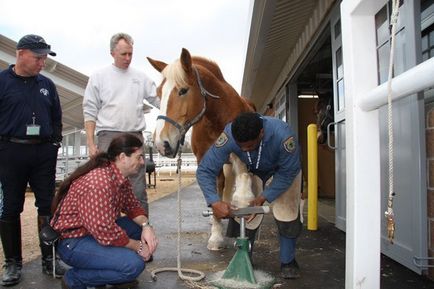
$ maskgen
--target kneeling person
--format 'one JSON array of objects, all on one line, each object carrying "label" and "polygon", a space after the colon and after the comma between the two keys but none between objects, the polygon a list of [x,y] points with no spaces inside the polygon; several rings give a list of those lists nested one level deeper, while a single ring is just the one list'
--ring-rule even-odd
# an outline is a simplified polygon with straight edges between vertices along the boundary
[{"label": "kneeling person", "polygon": [[64,262],[73,267],[64,274],[62,288],[83,288],[102,285],[135,282],[135,278],[141,274],[145,267],[145,262],[149,260],[156,249],[158,242],[154,232],[148,221],[147,213],[141,206],[134,194],[128,177],[137,173],[140,167],[144,165],[142,142],[135,135],[123,134],[111,141],[108,151],[98,154],[76,170],[73,174],[62,183],[54,201],[53,206],[56,210],[51,224],[56,231],[60,233],[61,239],[58,245],[58,254]]},{"label": "kneeling person", "polygon": [[[272,182],[265,188],[263,192],[249,204],[253,206],[261,206],[266,201],[273,204],[273,213],[279,230],[280,252],[280,258],[282,277],[290,279],[299,277],[299,268],[295,258],[295,248],[296,240],[300,233],[302,226],[300,219],[299,205],[301,196],[301,175],[300,150],[297,144],[294,133],[287,123],[273,117],[264,117],[252,112],[242,113],[231,123],[226,126],[223,132],[216,142],[206,153],[198,166],[197,179],[208,205],[212,207],[214,216],[218,218],[228,218],[231,214],[231,205],[219,199],[216,189],[216,179],[229,157],[230,153],[236,154],[242,162],[246,163],[249,171],[261,178],[264,184],[273,176]],[[246,233],[252,243],[256,231]]]}]

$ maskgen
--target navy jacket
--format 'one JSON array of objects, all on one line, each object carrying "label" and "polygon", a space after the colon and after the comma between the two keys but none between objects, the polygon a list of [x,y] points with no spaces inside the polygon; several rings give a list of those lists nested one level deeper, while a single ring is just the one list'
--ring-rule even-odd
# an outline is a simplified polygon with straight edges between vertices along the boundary
[{"label": "navy jacket", "polygon": [[[15,65],[11,65],[8,69],[0,72],[0,136],[23,138],[40,138],[52,142],[60,142],[62,139],[62,115],[59,97],[54,83],[48,78],[40,74],[33,77],[23,77],[16,75],[12,68]],[[33,123],[32,116],[35,116],[35,124],[40,125],[40,136],[26,136],[26,126]]]},{"label": "navy jacket", "polygon": [[299,172],[301,168],[300,155],[300,149],[298,145],[293,131],[288,124],[276,118],[268,117],[263,116],[263,122],[264,134],[262,142],[262,149],[257,170],[256,165],[258,158],[259,148],[255,151],[250,152],[251,160],[251,165],[246,152],[243,152],[232,137],[231,124],[226,125],[224,131],[217,141],[211,147],[204,156],[199,165],[196,173],[198,182],[208,205],[210,205],[220,200],[216,187],[216,178],[220,172],[224,164],[228,159],[230,153],[234,153],[246,164],[250,171],[261,178],[264,183],[273,175],[273,179],[270,185],[266,187],[262,194],[266,198],[268,202],[272,202],[288,189]]}]

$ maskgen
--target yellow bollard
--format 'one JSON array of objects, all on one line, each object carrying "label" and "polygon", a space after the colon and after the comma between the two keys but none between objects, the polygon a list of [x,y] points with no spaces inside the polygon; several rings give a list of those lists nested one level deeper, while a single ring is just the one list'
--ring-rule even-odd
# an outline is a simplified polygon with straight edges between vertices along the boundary
[{"label": "yellow bollard", "polygon": [[307,141],[308,151],[307,155],[308,163],[308,221],[307,226],[308,230],[318,230],[318,156],[317,133],[317,128],[316,124],[309,124],[307,130]]}]

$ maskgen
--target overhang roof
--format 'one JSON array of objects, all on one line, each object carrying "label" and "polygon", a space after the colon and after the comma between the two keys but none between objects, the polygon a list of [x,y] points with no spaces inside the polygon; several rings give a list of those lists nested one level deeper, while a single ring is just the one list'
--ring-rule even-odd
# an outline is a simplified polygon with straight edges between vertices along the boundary
[{"label": "overhang roof", "polygon": [[309,46],[312,39],[318,32],[321,23],[336,0],[255,0],[253,9],[251,25],[242,86],[242,94],[254,102],[261,112],[284,85],[294,68],[299,65]]}]

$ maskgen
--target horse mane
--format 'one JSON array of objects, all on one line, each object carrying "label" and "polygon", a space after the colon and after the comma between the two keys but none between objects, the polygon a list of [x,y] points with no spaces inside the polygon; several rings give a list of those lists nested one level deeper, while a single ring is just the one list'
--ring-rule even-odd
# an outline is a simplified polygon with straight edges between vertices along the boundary
[{"label": "horse mane", "polygon": [[192,59],[193,64],[196,65],[202,66],[204,67],[214,74],[215,77],[220,80],[226,82],[220,69],[217,63],[209,59],[203,57],[197,56],[193,56]]},{"label": "horse mane", "polygon": [[[162,72],[162,75],[167,79],[174,82],[176,87],[184,87],[188,85],[188,81],[187,76],[181,64],[181,62],[179,59],[174,62],[170,64],[168,64]],[[202,57],[196,56],[192,56],[192,62],[194,66],[201,66],[205,68],[211,72],[215,77],[221,81],[226,82],[220,69],[218,65],[213,61]]]}]

